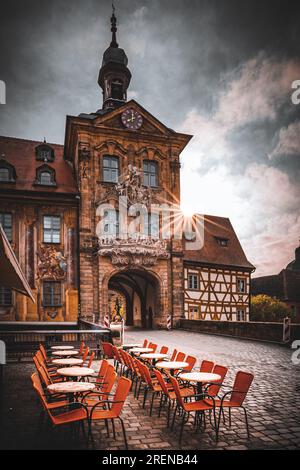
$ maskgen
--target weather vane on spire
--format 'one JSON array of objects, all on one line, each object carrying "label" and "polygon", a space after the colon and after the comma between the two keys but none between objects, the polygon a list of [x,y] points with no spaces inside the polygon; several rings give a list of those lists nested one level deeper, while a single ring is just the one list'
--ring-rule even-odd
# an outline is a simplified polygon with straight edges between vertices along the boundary
[{"label": "weather vane on spire", "polygon": [[116,27],[117,22],[115,14],[115,7],[113,2],[112,4],[112,9],[111,24],[112,40],[110,46],[113,47],[118,47],[118,44],[116,40],[117,25]]}]

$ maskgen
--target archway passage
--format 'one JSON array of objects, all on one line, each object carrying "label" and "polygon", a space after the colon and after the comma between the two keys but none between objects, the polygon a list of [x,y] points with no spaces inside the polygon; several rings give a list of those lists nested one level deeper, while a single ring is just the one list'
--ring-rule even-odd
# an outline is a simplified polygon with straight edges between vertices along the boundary
[{"label": "archway passage", "polygon": [[155,275],[145,270],[135,269],[131,269],[118,272],[111,277],[109,281],[108,288],[110,293],[117,292],[121,294],[126,303],[126,325],[147,328],[153,328],[156,318],[160,316],[160,285],[158,280]]}]

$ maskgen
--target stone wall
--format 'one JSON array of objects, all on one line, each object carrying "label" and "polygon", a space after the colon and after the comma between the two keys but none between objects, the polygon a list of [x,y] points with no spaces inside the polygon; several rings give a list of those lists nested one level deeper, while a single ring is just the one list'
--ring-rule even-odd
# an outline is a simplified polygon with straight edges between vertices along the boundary
[{"label": "stone wall", "polygon": [[[270,341],[278,343],[282,343],[283,329],[283,323],[247,322],[238,322],[216,321],[189,320],[185,319],[181,319],[179,328],[191,331],[196,331],[202,333],[221,335],[250,339],[265,341]],[[298,339],[300,339],[300,324],[291,324],[291,341]]]}]

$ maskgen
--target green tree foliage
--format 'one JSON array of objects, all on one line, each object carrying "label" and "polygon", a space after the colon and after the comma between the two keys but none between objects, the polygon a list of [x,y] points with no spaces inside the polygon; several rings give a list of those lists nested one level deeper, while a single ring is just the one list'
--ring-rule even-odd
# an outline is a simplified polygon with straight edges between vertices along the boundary
[{"label": "green tree foliage", "polygon": [[292,321],[295,319],[295,313],[283,302],[273,297],[267,295],[261,294],[260,295],[252,296],[251,299],[251,314],[250,319],[251,321],[266,322],[282,322],[285,317],[290,317]]}]

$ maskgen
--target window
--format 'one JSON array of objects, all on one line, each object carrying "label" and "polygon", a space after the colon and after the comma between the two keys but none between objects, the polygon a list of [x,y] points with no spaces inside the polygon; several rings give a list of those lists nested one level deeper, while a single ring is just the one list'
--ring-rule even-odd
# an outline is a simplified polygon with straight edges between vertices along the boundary
[{"label": "window", "polygon": [[145,217],[145,229],[144,227],[145,235],[146,237],[150,237],[153,239],[158,239],[159,237],[159,214],[155,213],[148,213]]},{"label": "window", "polygon": [[189,319],[192,320],[198,320],[200,318],[199,311],[199,307],[195,306],[191,306],[193,307],[189,307]]},{"label": "window", "polygon": [[109,156],[104,156],[103,159],[103,181],[106,182],[118,183],[119,171],[119,161],[117,157]]},{"label": "window", "polygon": [[12,241],[12,214],[10,213],[0,213],[0,222],[7,237],[10,242]]},{"label": "window", "polygon": [[192,274],[188,275],[188,288],[194,290],[198,290],[199,288],[199,280],[198,275],[197,275]]},{"label": "window", "polygon": [[143,163],[144,183],[145,186],[156,187],[158,186],[158,166],[157,162],[151,161],[144,161]]},{"label": "window", "polygon": [[111,96],[113,99],[122,100],[123,100],[123,89],[122,82],[115,80],[117,81],[113,81],[111,85]]},{"label": "window", "polygon": [[237,321],[244,321],[246,320],[245,311],[244,309],[240,309],[238,310],[237,311]]},{"label": "window", "polygon": [[104,213],[105,220],[104,231],[104,235],[109,237],[111,236],[118,237],[119,233],[119,212],[116,210],[111,210],[113,209],[109,210],[106,210]]},{"label": "window", "polygon": [[37,168],[36,173],[36,177],[35,184],[49,186],[56,186],[55,175],[55,170],[49,166],[47,165],[42,165],[41,167]]},{"label": "window", "polygon": [[44,239],[44,243],[60,243],[60,217],[58,216],[44,216],[43,225]]},{"label": "window", "polygon": [[8,168],[0,168],[0,181],[5,182],[10,180],[10,176]]},{"label": "window", "polygon": [[1,159],[0,160],[0,182],[9,183],[14,183],[16,179],[16,175],[15,168],[10,164],[3,158]]},{"label": "window", "polygon": [[4,307],[5,306],[11,306],[12,304],[12,290],[9,288],[5,288],[7,287],[0,286],[0,306]]},{"label": "window", "polygon": [[215,237],[218,244],[223,247],[227,247],[228,245],[229,240],[227,238]]},{"label": "window", "polygon": [[237,292],[240,293],[245,293],[246,291],[246,279],[242,278],[238,278],[237,281]]},{"label": "window", "polygon": [[59,282],[44,282],[43,285],[43,306],[48,307],[57,307],[61,306],[62,302],[61,293],[61,283]]}]

